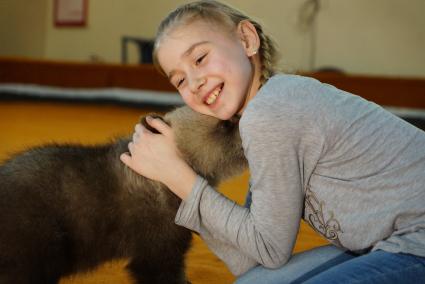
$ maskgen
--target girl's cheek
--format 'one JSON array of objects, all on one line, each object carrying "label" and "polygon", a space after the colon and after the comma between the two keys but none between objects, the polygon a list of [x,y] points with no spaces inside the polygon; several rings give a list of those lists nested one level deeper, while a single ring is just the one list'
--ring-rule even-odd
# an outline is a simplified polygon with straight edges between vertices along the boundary
[{"label": "girl's cheek", "polygon": [[227,76],[233,73],[232,71],[231,60],[227,61],[217,61],[212,65],[211,66],[211,72],[214,74],[218,74],[223,76]]},{"label": "girl's cheek", "polygon": [[226,65],[225,63],[220,60],[216,59],[218,60],[213,60],[209,63],[207,67],[209,70],[214,72],[215,71],[222,71],[224,66]]},{"label": "girl's cheek", "polygon": [[190,107],[194,105],[195,101],[194,100],[193,95],[192,95],[189,93],[180,93],[181,96],[186,105],[190,106]]}]

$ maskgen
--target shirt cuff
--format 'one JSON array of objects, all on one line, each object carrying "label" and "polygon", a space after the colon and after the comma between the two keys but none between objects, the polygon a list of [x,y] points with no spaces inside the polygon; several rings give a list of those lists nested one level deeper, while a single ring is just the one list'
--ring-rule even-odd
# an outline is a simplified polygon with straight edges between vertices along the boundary
[{"label": "shirt cuff", "polygon": [[175,218],[175,222],[176,224],[187,228],[193,231],[200,233],[201,224],[200,205],[200,201],[204,190],[208,187],[208,183],[203,177],[197,176],[196,180],[191,192],[186,200],[183,200],[180,205]]}]

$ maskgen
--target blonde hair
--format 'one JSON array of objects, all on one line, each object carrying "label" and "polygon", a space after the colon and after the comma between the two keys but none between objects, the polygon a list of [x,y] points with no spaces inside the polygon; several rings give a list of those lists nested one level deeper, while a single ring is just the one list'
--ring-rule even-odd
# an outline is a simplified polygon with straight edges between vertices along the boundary
[{"label": "blonde hair", "polygon": [[164,73],[157,59],[157,52],[160,40],[165,33],[170,29],[183,24],[188,24],[198,20],[208,21],[218,25],[231,27],[233,30],[242,20],[247,20],[253,24],[260,38],[260,46],[258,52],[261,64],[261,74],[260,81],[263,84],[272,76],[277,72],[277,60],[278,55],[274,41],[269,36],[265,34],[261,25],[239,11],[229,6],[214,0],[198,1],[182,5],[170,13],[159,25],[155,41],[153,54],[154,64],[161,73]]}]

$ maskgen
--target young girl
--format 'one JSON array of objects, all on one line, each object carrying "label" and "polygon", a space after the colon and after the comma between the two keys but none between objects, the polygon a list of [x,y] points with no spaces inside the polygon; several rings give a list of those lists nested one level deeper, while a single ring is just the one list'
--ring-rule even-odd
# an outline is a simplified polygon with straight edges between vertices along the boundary
[{"label": "young girl", "polygon": [[[149,123],[161,133],[155,135],[138,124],[129,149],[131,154],[122,154],[122,161],[141,175],[163,182],[183,200],[174,222],[199,233],[209,246],[228,266],[232,273],[239,276],[237,283],[404,283],[425,283],[425,133],[400,119],[373,103],[311,78],[277,73],[274,66],[276,54],[274,45],[258,23],[234,9],[215,1],[200,1],[181,6],[171,13],[160,25],[156,39],[154,55],[157,65],[179,92],[186,104],[198,112],[225,120],[235,116],[240,117],[239,125],[245,153],[249,163],[251,177],[247,205],[243,208],[214,190],[181,159],[175,146],[172,129],[159,120],[151,119]],[[301,218],[330,241],[331,245],[294,255],[292,253]]]}]

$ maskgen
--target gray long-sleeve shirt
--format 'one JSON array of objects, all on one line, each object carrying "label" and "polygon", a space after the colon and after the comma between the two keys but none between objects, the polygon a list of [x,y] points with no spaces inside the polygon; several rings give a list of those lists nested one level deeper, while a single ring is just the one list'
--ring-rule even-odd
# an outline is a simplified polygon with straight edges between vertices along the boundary
[{"label": "gray long-sleeve shirt", "polygon": [[311,78],[293,75],[274,75],[260,90],[247,106],[240,120],[240,131],[251,174],[250,186],[252,201],[250,208],[241,207],[210,187],[204,179],[199,176],[189,198],[182,203],[176,216],[176,223],[198,232],[208,245],[228,266],[232,273],[239,275],[258,264],[273,268],[283,265],[290,257],[293,249],[301,218],[305,219],[310,225],[335,245],[354,251],[369,249],[380,249],[392,252],[401,252],[425,256],[425,133],[373,103]]}]

